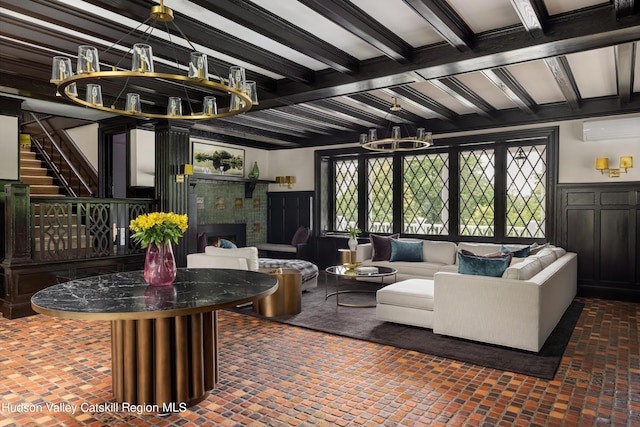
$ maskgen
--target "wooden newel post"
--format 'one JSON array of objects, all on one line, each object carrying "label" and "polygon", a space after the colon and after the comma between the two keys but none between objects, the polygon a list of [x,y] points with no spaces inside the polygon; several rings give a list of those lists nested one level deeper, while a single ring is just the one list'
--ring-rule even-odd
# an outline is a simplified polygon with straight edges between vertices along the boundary
[{"label": "wooden newel post", "polygon": [[31,240],[30,236],[31,226],[30,197],[30,189],[29,185],[21,184],[5,184],[5,257],[4,264],[11,264],[22,263],[31,261]]}]

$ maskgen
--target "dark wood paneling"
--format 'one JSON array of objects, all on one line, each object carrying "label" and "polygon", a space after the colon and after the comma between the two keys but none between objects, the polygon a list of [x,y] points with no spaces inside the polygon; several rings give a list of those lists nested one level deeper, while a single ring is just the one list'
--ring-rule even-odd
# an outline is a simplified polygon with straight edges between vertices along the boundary
[{"label": "dark wood paneling", "polygon": [[272,192],[268,193],[268,241],[271,243],[280,243],[289,244],[298,227],[301,226],[312,227],[313,192]]},{"label": "dark wood paneling", "polygon": [[640,301],[640,213],[640,193],[637,189],[638,183],[587,184],[559,185],[560,212],[559,216],[560,222],[556,238],[567,250],[578,254],[578,294],[586,296],[635,301]]},{"label": "dark wood paneling", "polygon": [[629,259],[629,244],[630,240],[629,231],[629,209],[625,210],[602,210],[600,213],[600,248],[601,248],[599,261],[600,271],[600,278],[607,281],[626,282],[633,277],[632,260]]},{"label": "dark wood paneling", "polygon": [[595,244],[594,240],[595,232],[595,225],[594,212],[591,210],[568,210],[566,217],[566,224],[580,224],[580,227],[571,227],[566,230],[566,245],[565,250],[578,253],[578,278],[584,280],[591,280],[595,275]]}]

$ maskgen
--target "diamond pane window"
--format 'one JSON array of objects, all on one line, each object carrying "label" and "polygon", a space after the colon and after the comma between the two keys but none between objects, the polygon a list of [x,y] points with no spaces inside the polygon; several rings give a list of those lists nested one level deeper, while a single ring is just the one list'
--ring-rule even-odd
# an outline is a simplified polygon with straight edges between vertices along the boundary
[{"label": "diamond pane window", "polygon": [[393,159],[390,157],[377,157],[368,160],[368,187],[367,191],[368,207],[368,231],[375,233],[391,233],[393,230]]},{"label": "diamond pane window", "polygon": [[507,194],[506,205],[506,236],[511,237],[540,238],[545,237],[545,224],[546,214],[545,210],[546,190],[546,145],[537,145],[533,146],[510,147],[507,152]]},{"label": "diamond pane window", "polygon": [[493,149],[481,149],[469,151],[460,151],[459,156],[459,178],[460,184],[459,205],[459,234],[469,236],[494,236],[495,200],[494,196],[495,178],[495,154]]},{"label": "diamond pane window", "polygon": [[404,158],[403,171],[403,233],[414,234],[448,235],[449,231],[449,162],[447,153],[436,153],[427,155],[408,156]]},{"label": "diamond pane window", "polygon": [[340,160],[335,162],[335,195],[336,199],[334,224],[336,230],[345,230],[349,225],[358,226],[358,160]]}]

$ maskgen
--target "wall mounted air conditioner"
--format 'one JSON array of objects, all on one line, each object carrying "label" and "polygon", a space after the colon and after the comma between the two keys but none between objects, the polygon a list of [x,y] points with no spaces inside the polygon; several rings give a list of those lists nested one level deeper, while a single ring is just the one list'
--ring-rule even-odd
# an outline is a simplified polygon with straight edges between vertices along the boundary
[{"label": "wall mounted air conditioner", "polygon": [[608,140],[630,138],[640,138],[640,117],[632,117],[626,118],[593,120],[583,122],[583,141],[593,141]]}]

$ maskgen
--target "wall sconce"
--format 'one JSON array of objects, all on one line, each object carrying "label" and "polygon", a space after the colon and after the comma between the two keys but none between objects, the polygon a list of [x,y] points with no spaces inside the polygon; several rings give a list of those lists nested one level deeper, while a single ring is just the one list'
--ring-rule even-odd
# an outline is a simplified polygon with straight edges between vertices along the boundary
[{"label": "wall sconce", "polygon": [[276,176],[276,183],[281,186],[286,186],[290,189],[292,189],[296,181],[294,176]]},{"label": "wall sconce", "polygon": [[[621,173],[628,173],[628,169],[633,167],[633,160],[632,156],[621,156],[620,159],[619,168],[609,168],[609,158],[596,158],[596,170],[600,170],[603,175],[605,172],[608,172],[610,178],[619,177]],[[621,170],[624,169],[624,171]]]},{"label": "wall sconce", "polygon": [[193,165],[191,164],[183,164],[177,166],[176,181],[178,183],[183,183],[185,179],[185,176],[192,175],[193,175]]}]

